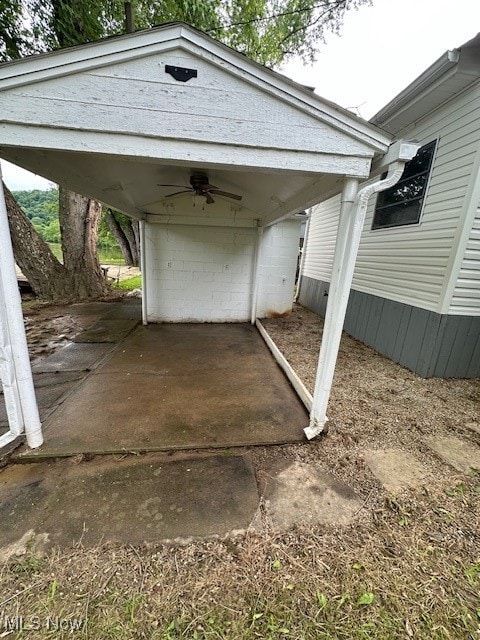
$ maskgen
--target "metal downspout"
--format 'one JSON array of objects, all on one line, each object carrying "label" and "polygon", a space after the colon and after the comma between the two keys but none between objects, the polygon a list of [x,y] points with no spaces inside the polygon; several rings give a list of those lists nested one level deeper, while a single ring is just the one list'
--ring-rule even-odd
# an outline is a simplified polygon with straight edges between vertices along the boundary
[{"label": "metal downspout", "polygon": [[[387,177],[364,187],[358,191],[353,201],[349,204],[345,198],[339,225],[329,297],[318,364],[312,410],[310,416],[310,426],[303,430],[309,440],[323,432],[328,419],[326,414],[343,327],[357,256],[369,198],[375,193],[385,190],[395,185],[402,176],[406,160],[393,162],[389,167]],[[344,194],[348,187],[347,182]]]}]

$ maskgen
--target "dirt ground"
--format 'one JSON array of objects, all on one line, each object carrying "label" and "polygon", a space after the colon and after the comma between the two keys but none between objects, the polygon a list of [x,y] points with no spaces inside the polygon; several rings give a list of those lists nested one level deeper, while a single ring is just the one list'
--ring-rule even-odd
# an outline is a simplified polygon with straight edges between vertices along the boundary
[{"label": "dirt ground", "polygon": [[[330,427],[328,435],[297,445],[250,448],[256,466],[282,458],[319,465],[354,488],[363,503],[355,523],[347,526],[300,526],[288,531],[247,531],[222,539],[194,540],[181,544],[161,544],[136,548],[109,543],[90,550],[79,546],[39,558],[30,554],[10,560],[0,570],[0,634],[21,638],[76,637],[71,625],[79,624],[77,637],[122,638],[265,640],[385,640],[400,639],[437,640],[476,639],[480,636],[480,476],[474,471],[464,475],[444,463],[425,443],[424,438],[433,434],[455,435],[472,444],[479,443],[480,380],[424,380],[344,334],[329,409]],[[298,306],[290,317],[265,321],[268,331],[307,386],[312,390],[322,329],[322,319]],[[43,307],[26,310],[28,335],[33,357],[40,357],[68,340],[89,321],[70,307]],[[419,485],[391,495],[379,482],[365,463],[365,450],[395,448],[413,454],[426,469],[426,479]],[[15,611],[30,627],[14,635],[7,632]]]},{"label": "dirt ground", "polygon": [[[474,442],[480,442],[479,435],[471,428],[480,425],[480,379],[442,379],[434,378],[425,380],[344,333],[342,337],[328,412],[330,433],[307,446],[300,446],[296,453],[301,459],[310,460],[312,456],[364,495],[374,495],[379,487],[365,466],[362,450],[395,447],[410,452],[427,464],[434,478],[451,473],[425,445],[424,438],[433,435],[458,435]],[[319,349],[324,321],[313,313],[297,305],[293,313],[287,317],[262,321],[267,330],[308,389],[313,392]]]}]

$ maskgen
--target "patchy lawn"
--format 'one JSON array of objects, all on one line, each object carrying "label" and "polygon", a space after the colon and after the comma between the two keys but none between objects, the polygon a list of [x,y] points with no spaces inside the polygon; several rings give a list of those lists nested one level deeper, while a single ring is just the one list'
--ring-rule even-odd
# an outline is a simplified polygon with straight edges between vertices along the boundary
[{"label": "patchy lawn", "polygon": [[[304,526],[288,531],[247,531],[228,538],[135,548],[111,543],[90,550],[79,546],[37,558],[31,554],[12,559],[0,569],[0,637],[37,638],[119,638],[268,640],[339,639],[477,639],[480,634],[480,476],[475,470],[463,475],[441,461],[425,444],[424,437],[434,434],[458,436],[478,446],[479,401],[479,380],[424,380],[344,335],[329,411],[330,434],[305,444],[250,449],[254,461],[286,458],[320,465],[353,487],[362,499],[362,508],[354,526]],[[265,321],[267,329],[308,387],[313,385],[322,325],[320,318],[298,307],[289,318]],[[387,492],[369,470],[363,451],[395,447],[412,454],[427,468],[427,479],[416,487],[393,495]],[[52,309],[52,320],[59,324],[57,313],[68,315],[68,309]],[[14,624],[24,624],[24,631],[13,631]],[[41,314],[47,328],[46,307]]]},{"label": "patchy lawn", "polygon": [[115,283],[112,286],[113,289],[117,289],[125,292],[132,291],[136,289],[141,289],[142,284],[142,280],[141,275],[137,275],[130,278],[125,279]]}]

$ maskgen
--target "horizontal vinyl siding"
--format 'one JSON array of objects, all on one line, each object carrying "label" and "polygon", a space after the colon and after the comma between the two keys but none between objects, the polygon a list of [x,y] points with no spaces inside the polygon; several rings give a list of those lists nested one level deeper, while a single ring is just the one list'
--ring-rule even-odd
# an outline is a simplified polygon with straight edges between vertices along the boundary
[{"label": "horizontal vinyl siding", "polygon": [[313,210],[309,224],[307,244],[305,251],[303,273],[307,276],[318,280],[329,281],[331,275],[337,230],[340,205],[340,195],[321,204]]},{"label": "horizontal vinyl siding", "polygon": [[[476,152],[480,141],[480,82],[433,113],[402,134],[404,139],[415,139],[422,145],[437,139],[437,146],[420,224],[387,229],[371,230],[376,198],[370,199],[352,287],[356,290],[434,311],[438,309],[443,289],[446,270],[465,201]],[[338,223],[340,197],[319,205],[314,209],[307,249],[304,273],[309,277],[324,281],[330,281],[336,230]]]},{"label": "horizontal vinyl siding", "polygon": [[459,315],[463,315],[480,316],[480,204],[479,204],[470,235],[453,295],[449,313]]}]

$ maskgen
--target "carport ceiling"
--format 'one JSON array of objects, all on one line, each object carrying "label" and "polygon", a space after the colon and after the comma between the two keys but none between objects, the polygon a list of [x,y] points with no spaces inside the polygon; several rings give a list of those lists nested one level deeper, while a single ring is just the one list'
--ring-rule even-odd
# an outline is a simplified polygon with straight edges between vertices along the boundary
[{"label": "carport ceiling", "polygon": [[[201,171],[220,189],[242,195],[241,202],[216,196],[216,205],[205,205],[212,210],[225,205],[266,222],[317,203],[346,176],[368,177],[372,156],[386,152],[390,137],[371,125],[295,83],[259,65],[186,25],[172,24],[158,28],[22,60],[0,66],[0,156],[60,184],[101,201],[140,219],[158,215],[192,214],[204,205],[204,198],[185,196],[166,197],[177,189],[162,184],[187,185],[193,172]],[[183,83],[166,71],[168,65],[194,70],[196,75]]]}]

